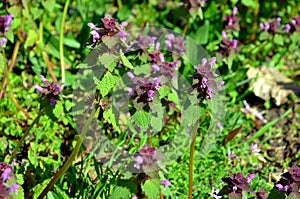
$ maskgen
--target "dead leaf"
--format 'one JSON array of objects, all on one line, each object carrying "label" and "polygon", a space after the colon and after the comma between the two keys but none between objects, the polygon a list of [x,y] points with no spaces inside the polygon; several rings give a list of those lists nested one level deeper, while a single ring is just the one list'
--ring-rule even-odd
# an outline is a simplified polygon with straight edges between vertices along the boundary
[{"label": "dead leaf", "polygon": [[299,96],[300,92],[300,89],[298,85],[291,79],[281,73],[274,68],[270,67],[266,67],[265,66],[257,68],[250,67],[247,73],[248,78],[255,79],[257,80],[253,83],[254,89],[254,94],[259,97],[265,100],[270,100],[271,98],[275,99],[275,102],[277,106],[278,106],[285,103],[287,99],[287,96],[291,94],[295,94]]},{"label": "dead leaf", "polygon": [[241,126],[233,130],[226,135],[223,141],[223,146],[224,146],[230,141],[239,133],[242,128],[243,125],[241,125]]}]

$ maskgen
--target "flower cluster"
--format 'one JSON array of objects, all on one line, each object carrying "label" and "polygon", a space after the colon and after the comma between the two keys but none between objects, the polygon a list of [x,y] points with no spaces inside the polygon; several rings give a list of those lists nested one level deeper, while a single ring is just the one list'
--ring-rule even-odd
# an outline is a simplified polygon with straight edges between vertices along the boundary
[{"label": "flower cluster", "polygon": [[[175,72],[179,63],[179,60],[175,60],[174,62],[167,62],[165,61],[163,53],[162,54],[159,50],[160,43],[158,41],[155,45],[155,47],[154,51],[150,52],[149,53],[148,60],[150,61],[152,70],[151,72],[154,74],[156,74],[156,73],[167,77],[168,78],[172,78],[175,74]],[[184,47],[184,41],[182,45],[180,48],[180,49],[176,47],[176,49],[174,48],[175,52],[177,50],[176,55],[179,55],[181,53],[178,51],[184,50],[185,46]],[[166,40],[167,44],[168,43],[167,41],[171,42],[171,40]],[[172,45],[176,45],[171,43],[170,44],[172,49]]]},{"label": "flower cluster", "polygon": [[38,93],[41,93],[49,99],[51,104],[54,105],[58,102],[55,101],[57,100],[60,93],[61,87],[54,82],[48,82],[43,75],[41,75],[39,76],[41,80],[44,85],[44,86],[35,85],[33,88],[37,89]]},{"label": "flower cluster", "polygon": [[19,186],[18,184],[14,184],[10,186],[8,184],[9,179],[11,178],[12,172],[13,171],[11,165],[10,167],[7,163],[1,162],[0,165],[0,199],[4,199],[5,198],[12,193],[15,192],[17,193],[17,189]]},{"label": "flower cluster", "polygon": [[125,26],[129,25],[128,24],[127,22],[123,22],[120,24],[118,24],[114,18],[104,18],[100,20],[102,20],[102,24],[101,24],[97,26],[92,23],[88,23],[88,26],[93,30],[89,33],[92,35],[92,40],[93,46],[96,46],[97,44],[102,42],[102,38],[103,36],[107,36],[111,37],[115,35],[124,40],[126,39],[127,34],[125,31]]},{"label": "flower cluster", "polygon": [[265,199],[269,196],[263,191],[265,190],[261,189],[257,192],[254,192],[250,186],[249,184],[255,176],[254,174],[251,174],[247,177],[245,178],[240,172],[236,174],[230,174],[230,177],[228,178],[222,178],[222,181],[227,184],[224,186],[220,193],[222,195],[229,195],[229,198],[234,198],[241,199],[242,197],[242,191],[245,191],[250,193],[254,195],[258,198],[261,199]]},{"label": "flower cluster", "polygon": [[282,191],[286,193],[288,195],[295,196],[295,198],[300,198],[300,191],[299,193],[300,185],[300,169],[298,166],[294,165],[286,172],[287,173],[282,174],[282,178],[280,179],[279,183],[276,184],[278,191]]},{"label": "flower cluster", "polygon": [[281,19],[279,16],[278,18],[274,19],[272,19],[268,22],[260,23],[260,27],[261,31],[265,31],[271,33],[271,34],[275,34],[279,25],[280,25]]},{"label": "flower cluster", "polygon": [[268,32],[272,34],[283,31],[287,33],[292,33],[300,29],[300,17],[298,16],[295,17],[291,18],[289,23],[283,24],[281,24],[281,20],[282,21],[280,17],[278,17],[275,19],[271,19],[267,22],[261,22],[260,25],[260,30]]},{"label": "flower cluster", "polygon": [[[4,16],[0,16],[0,36],[1,36],[7,31],[8,31],[10,25],[13,19],[14,15],[12,14]],[[0,38],[0,46],[5,46],[5,45],[7,41],[7,39],[3,37],[4,38]]]},{"label": "flower cluster", "polygon": [[228,57],[232,50],[234,50],[235,54],[237,51],[237,46],[238,40],[234,39],[230,39],[227,37],[227,33],[230,33],[235,30],[238,31],[239,31],[239,18],[236,16],[237,12],[237,7],[233,8],[232,13],[231,15],[226,15],[224,21],[225,31],[222,31],[222,39],[219,45],[219,51],[222,55]]},{"label": "flower cluster", "polygon": [[214,91],[221,88],[221,86],[225,83],[222,81],[216,82],[215,79],[217,75],[211,71],[216,60],[214,56],[208,63],[206,58],[202,58],[202,63],[194,67],[196,72],[196,74],[192,76],[194,80],[194,84],[192,86],[198,93],[198,98],[202,101],[205,99],[211,99]]},{"label": "flower cluster", "polygon": [[225,17],[225,21],[224,21],[226,29],[231,30],[238,30],[239,32],[239,18],[236,16],[237,12],[237,8],[235,8],[237,7],[233,8],[232,13],[231,15],[226,15]]},{"label": "flower cluster", "polygon": [[186,49],[184,40],[183,40],[182,36],[179,36],[175,37],[174,34],[167,34],[166,37],[165,44],[167,49],[171,51],[176,55],[180,55],[179,56],[183,55],[183,53]]},{"label": "flower cluster", "polygon": [[135,162],[134,166],[136,169],[140,169],[142,165],[150,167],[154,165],[157,161],[157,153],[155,149],[155,148],[148,146],[143,146],[139,151],[139,155],[135,157]]},{"label": "flower cluster", "polygon": [[224,55],[224,56],[228,56],[230,54],[231,50],[234,50],[235,54],[237,51],[237,45],[238,41],[236,39],[230,40],[232,39],[227,38],[226,32],[224,30],[222,33],[222,40],[220,44],[219,43],[219,47],[220,53]]},{"label": "flower cluster", "polygon": [[138,103],[141,102],[152,102],[154,93],[159,90],[160,86],[160,79],[158,78],[148,78],[150,77],[145,78],[135,77],[132,72],[128,72],[127,74],[130,78],[133,84],[128,87],[127,88],[128,91],[130,96],[134,99],[136,99]]}]

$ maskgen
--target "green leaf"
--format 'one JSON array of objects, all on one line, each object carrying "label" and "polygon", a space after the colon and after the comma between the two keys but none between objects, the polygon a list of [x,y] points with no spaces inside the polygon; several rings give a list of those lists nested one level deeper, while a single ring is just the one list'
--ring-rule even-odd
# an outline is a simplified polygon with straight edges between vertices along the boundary
[{"label": "green leaf", "polygon": [[202,109],[199,107],[201,106],[192,105],[188,107],[185,112],[184,116],[186,120],[190,123],[195,123],[198,119],[199,121],[200,115],[201,117]]},{"label": "green leaf", "polygon": [[216,3],[213,1],[209,4],[209,7],[205,10],[204,15],[206,19],[216,17],[216,13],[219,13],[218,7]]},{"label": "green leaf", "polygon": [[103,114],[104,119],[109,123],[113,125],[114,129],[118,131],[119,133],[120,131],[119,127],[118,127],[116,122],[115,115],[113,113],[112,109],[106,109]]},{"label": "green leaf", "polygon": [[142,189],[143,191],[149,199],[155,199],[159,198],[160,188],[160,181],[157,179],[153,179],[155,180],[148,180],[142,185]]},{"label": "green leaf", "polygon": [[247,7],[255,8],[256,7],[255,0],[242,0],[241,3]]},{"label": "green leaf", "polygon": [[100,56],[99,57],[98,59],[111,73],[116,66],[117,66],[118,60],[119,59],[117,55],[106,53],[105,53]]},{"label": "green leaf", "polygon": [[120,55],[121,53],[121,59],[124,66],[130,69],[133,69],[133,66],[128,59],[123,53],[121,50]]},{"label": "green leaf", "polygon": [[274,38],[274,42],[277,44],[282,46],[283,44],[284,46],[284,41],[282,36],[278,34],[276,34]]},{"label": "green leaf", "polygon": [[157,117],[152,117],[151,120],[151,125],[153,129],[154,132],[158,132],[162,130],[163,124],[163,108],[161,103],[157,103],[159,104],[153,104],[155,105],[151,106],[151,110],[154,116],[155,114],[156,116]]},{"label": "green leaf", "polygon": [[104,44],[110,49],[116,45],[116,44],[120,42],[119,38],[118,38],[115,36],[109,37],[111,36],[102,36],[102,38],[101,38]]},{"label": "green leaf", "polygon": [[5,32],[4,36],[11,42],[13,43],[14,41],[14,34],[12,30],[10,29],[6,32]]},{"label": "green leaf", "polygon": [[42,1],[42,4],[45,9],[50,13],[52,13],[55,6],[56,0],[47,0],[45,1],[46,0]]},{"label": "green leaf", "polygon": [[2,74],[5,69],[4,64],[5,66],[5,60],[1,52],[0,57],[0,76]]},{"label": "green leaf", "polygon": [[38,35],[35,31],[31,29],[32,30],[29,30],[27,39],[26,40],[24,46],[26,48],[33,46],[38,40]]},{"label": "green leaf", "polygon": [[198,29],[192,36],[195,40],[196,41],[200,44],[206,44],[208,41],[209,30],[209,26],[210,24],[208,20],[205,20],[204,24],[198,28]]},{"label": "green leaf", "polygon": [[110,195],[110,199],[126,199],[131,198],[131,194],[129,190],[130,189],[128,189],[124,187],[117,186],[114,190],[111,196]]},{"label": "green leaf", "polygon": [[117,18],[121,20],[119,21],[126,21],[130,15],[131,14],[131,10],[127,7],[129,6],[124,5],[117,13]]},{"label": "green leaf", "polygon": [[144,129],[148,127],[151,121],[151,117],[149,113],[142,110],[138,111],[132,116],[133,121],[137,124],[140,128]]},{"label": "green leaf", "polygon": [[80,43],[73,38],[72,39],[70,38],[64,38],[63,40],[63,44],[72,48],[79,49],[81,45],[80,44]]},{"label": "green leaf", "polygon": [[98,81],[97,88],[98,89],[99,89],[102,96],[103,97],[105,97],[117,83],[119,79],[119,77],[111,74],[110,72],[107,72],[103,77],[99,83]]},{"label": "green leaf", "polygon": [[58,101],[57,105],[56,103],[54,110],[53,108],[53,114],[56,116],[54,117],[61,118],[63,116],[64,112],[64,110],[63,105],[61,101]]}]

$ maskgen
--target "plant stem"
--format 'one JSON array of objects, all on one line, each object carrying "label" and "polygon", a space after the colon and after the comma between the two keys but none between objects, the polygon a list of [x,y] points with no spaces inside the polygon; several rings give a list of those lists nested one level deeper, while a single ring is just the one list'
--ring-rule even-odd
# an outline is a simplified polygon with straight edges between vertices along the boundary
[{"label": "plant stem", "polygon": [[[8,76],[12,69],[15,63],[16,59],[19,49],[21,43],[19,40],[17,41],[16,42],[13,52],[10,64],[8,69],[7,70],[6,76],[5,76],[2,84],[2,88],[0,92],[0,101],[2,97],[6,86],[7,80],[9,78]],[[5,56],[4,59],[6,59]]]},{"label": "plant stem", "polygon": [[191,136],[193,136],[190,148],[190,152],[189,165],[189,191],[188,189],[189,193],[189,199],[192,199],[192,195],[193,189],[192,191],[193,181],[193,170],[194,154],[196,138],[196,134],[198,129],[199,123],[199,121],[197,121],[195,125],[193,135]]},{"label": "plant stem", "polygon": [[48,184],[42,192],[37,199],[43,199],[46,195],[53,187],[55,183],[59,180],[72,164],[76,156],[80,150],[80,148],[82,144],[82,140],[80,137],[85,135],[94,116],[96,111],[96,116],[99,114],[100,108],[98,108],[95,112],[95,110],[93,111],[89,117],[89,118],[85,125],[81,134],[78,138],[76,145],[68,159],[64,164],[62,168],[56,173]]},{"label": "plant stem", "polygon": [[66,1],[63,12],[61,24],[60,29],[60,39],[59,44],[60,58],[61,70],[62,86],[64,86],[65,80],[65,68],[64,61],[63,44],[64,27],[64,25],[66,16],[70,0],[66,0]]},{"label": "plant stem", "polygon": [[122,0],[117,0],[117,2],[119,9],[120,10],[123,6]]},{"label": "plant stem", "polygon": [[31,124],[26,130],[24,134],[22,136],[20,140],[14,150],[11,157],[10,158],[9,163],[11,164],[14,159],[15,158],[18,151],[20,147],[24,142],[26,137],[29,135],[30,131],[35,124],[36,123],[38,122],[40,117],[43,113],[45,111],[41,110],[38,115]]}]

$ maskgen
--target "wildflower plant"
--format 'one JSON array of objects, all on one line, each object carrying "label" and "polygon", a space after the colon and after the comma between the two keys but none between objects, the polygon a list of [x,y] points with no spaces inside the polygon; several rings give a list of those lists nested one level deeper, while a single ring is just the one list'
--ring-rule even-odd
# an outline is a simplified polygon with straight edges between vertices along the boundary
[{"label": "wildflower plant", "polygon": [[[145,188],[149,186],[153,189],[160,184],[166,187],[170,185],[169,180],[156,181],[157,173],[175,160],[189,148],[189,144],[195,140],[200,118],[205,116],[214,100],[218,95],[224,82],[219,78],[217,73],[214,69],[215,57],[208,59],[204,57],[197,62],[200,64],[193,65],[189,63],[191,54],[187,53],[186,40],[180,35],[165,29],[150,28],[142,30],[129,30],[125,28],[123,21],[120,25],[115,19],[104,18],[101,25],[89,25],[94,49],[83,64],[79,65],[77,76],[78,88],[73,92],[75,96],[73,100],[75,105],[73,110],[77,127],[85,145],[92,144],[97,151],[96,156],[102,153],[115,154],[100,161],[110,166],[133,173],[145,173],[140,185],[144,192],[137,192],[135,196],[150,195],[149,190]],[[191,69],[185,77],[179,71],[184,66]],[[116,138],[125,137],[124,144],[115,145]],[[164,128],[174,128],[169,134],[165,135]],[[163,137],[167,138],[164,145],[158,145]],[[217,122],[212,122],[211,129],[217,129]],[[100,106],[100,101],[106,101],[106,106]],[[110,132],[104,130],[104,125],[109,128]],[[105,147],[96,145],[101,142]],[[188,133],[191,129],[195,129],[194,132]],[[121,28],[123,32],[120,37]],[[85,100],[86,96],[90,100]],[[210,149],[214,146],[210,144]]]}]

